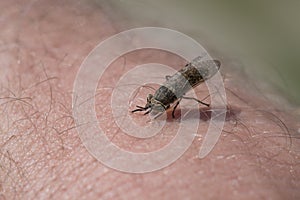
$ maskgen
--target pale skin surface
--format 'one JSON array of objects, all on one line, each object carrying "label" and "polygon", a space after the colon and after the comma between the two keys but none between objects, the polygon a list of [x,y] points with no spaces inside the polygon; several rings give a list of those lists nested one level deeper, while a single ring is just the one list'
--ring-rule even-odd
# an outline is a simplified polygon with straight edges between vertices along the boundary
[{"label": "pale skin surface", "polygon": [[[122,173],[106,167],[90,155],[81,142],[72,119],[71,102],[72,89],[76,73],[85,56],[102,40],[118,31],[98,6],[84,2],[76,2],[46,1],[31,3],[4,1],[0,3],[1,13],[1,34],[0,71],[1,75],[0,102],[0,159],[0,195],[1,199],[120,199],[264,199],[300,199],[299,134],[297,120],[291,113],[278,110],[267,100],[263,97],[263,92],[252,91],[251,82],[246,82],[241,71],[231,72],[225,68],[234,62],[228,59],[222,60],[223,72],[230,110],[223,133],[217,145],[208,157],[199,161],[197,155],[204,131],[200,129],[198,138],[184,155],[172,165],[159,171],[139,175]],[[150,54],[159,61],[164,62],[164,53],[159,57],[152,52],[144,55],[129,55],[124,69],[133,63],[146,61]],[[99,119],[104,116],[103,121],[110,130],[109,104],[97,102],[97,110]],[[123,144],[122,133],[114,133],[114,142],[127,149],[135,150],[134,146],[144,146],[133,139]],[[103,79],[108,81],[122,75],[124,70],[114,70]],[[112,91],[103,89],[100,96],[106,98]],[[170,119],[168,123],[170,127],[167,131],[173,133],[174,120]],[[183,62],[177,61],[175,57],[172,65],[178,68]],[[160,146],[154,137],[149,146]],[[139,105],[145,103],[145,101],[138,101]],[[142,114],[136,114],[138,119]],[[121,61],[117,64],[125,65]],[[201,107],[203,114],[205,109]]]}]

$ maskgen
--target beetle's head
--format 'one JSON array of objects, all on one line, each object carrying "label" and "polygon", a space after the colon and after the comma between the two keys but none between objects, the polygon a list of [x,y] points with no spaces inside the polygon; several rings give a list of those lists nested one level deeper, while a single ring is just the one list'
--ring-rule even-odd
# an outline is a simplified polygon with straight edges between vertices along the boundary
[{"label": "beetle's head", "polygon": [[151,108],[151,112],[158,113],[164,112],[165,111],[165,107],[162,103],[155,99],[153,95],[151,94],[149,94],[147,98],[147,103],[145,107],[147,107]]}]

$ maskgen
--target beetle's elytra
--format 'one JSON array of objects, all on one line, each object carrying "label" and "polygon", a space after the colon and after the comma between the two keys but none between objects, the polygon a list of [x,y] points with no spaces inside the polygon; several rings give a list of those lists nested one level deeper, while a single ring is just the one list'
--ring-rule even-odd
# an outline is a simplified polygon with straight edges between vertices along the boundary
[{"label": "beetle's elytra", "polygon": [[144,107],[136,105],[137,109],[133,110],[132,113],[139,111],[145,111],[145,115],[151,112],[159,113],[156,117],[160,116],[164,111],[171,107],[169,106],[175,102],[177,102],[173,108],[172,115],[173,119],[175,117],[175,110],[179,103],[183,99],[191,99],[196,101],[204,105],[209,106],[209,105],[195,98],[183,96],[192,88],[195,87],[201,83],[215,75],[218,71],[222,63],[218,60],[202,60],[201,56],[194,59],[173,75],[171,76],[167,76],[165,81],[153,95],[149,94],[147,98],[147,102]]}]

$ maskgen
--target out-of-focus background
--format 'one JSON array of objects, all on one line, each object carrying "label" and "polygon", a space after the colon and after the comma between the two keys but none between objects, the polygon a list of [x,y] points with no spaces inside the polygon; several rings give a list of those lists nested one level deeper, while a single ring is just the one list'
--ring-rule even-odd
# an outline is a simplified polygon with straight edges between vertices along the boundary
[{"label": "out-of-focus background", "polygon": [[99,5],[107,9],[113,19],[124,29],[145,26],[160,26],[175,29],[187,34],[203,44],[207,43],[218,51],[221,55],[225,55],[237,59],[242,63],[240,67],[244,67],[249,76],[253,78],[253,82],[260,81],[265,82],[278,92],[279,96],[284,96],[291,104],[300,105],[300,83],[299,79],[300,71],[300,1],[296,0],[231,0],[227,1],[221,0],[212,0],[208,1],[196,0],[187,0],[183,1],[177,0],[111,0],[107,8],[107,1],[96,0]]}]

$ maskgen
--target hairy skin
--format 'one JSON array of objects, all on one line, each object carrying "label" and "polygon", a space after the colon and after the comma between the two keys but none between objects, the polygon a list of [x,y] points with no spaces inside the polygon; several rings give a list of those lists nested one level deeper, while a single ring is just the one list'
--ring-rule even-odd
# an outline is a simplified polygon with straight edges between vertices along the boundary
[{"label": "hairy skin", "polygon": [[[30,3],[22,1],[1,1],[0,70],[0,193],[1,199],[149,199],[300,199],[299,138],[299,124],[292,112],[281,110],[264,97],[267,91],[261,91],[253,86],[252,81],[247,81],[242,71],[225,68],[236,65],[235,61],[228,59],[222,61],[222,72],[227,90],[229,108],[223,133],[218,143],[210,155],[200,161],[197,156],[210,112],[201,106],[201,118],[204,122],[199,130],[197,138],[187,152],[173,164],[161,170],[146,174],[132,174],[122,173],[108,168],[91,156],[82,144],[78,136],[72,116],[71,103],[72,88],[76,73],[85,56],[102,40],[118,31],[99,6],[92,2],[78,1],[60,1],[39,1]],[[100,124],[106,124],[108,135],[115,143],[126,149],[136,151],[148,151],[166,144],[176,129],[176,121],[169,119],[167,134],[145,141],[136,140],[121,133],[111,121],[111,115],[109,99],[112,90],[104,87],[100,89],[96,107]],[[126,65],[121,58],[113,64],[105,77],[101,80],[103,84],[114,84],[123,73],[138,62],[158,61],[179,68],[185,63],[177,57],[159,52],[148,51],[144,53],[133,53],[126,56]],[[143,120],[138,114],[133,116],[137,120]],[[113,70],[121,64],[123,70]],[[206,87],[199,87],[199,92],[203,91]]]}]

